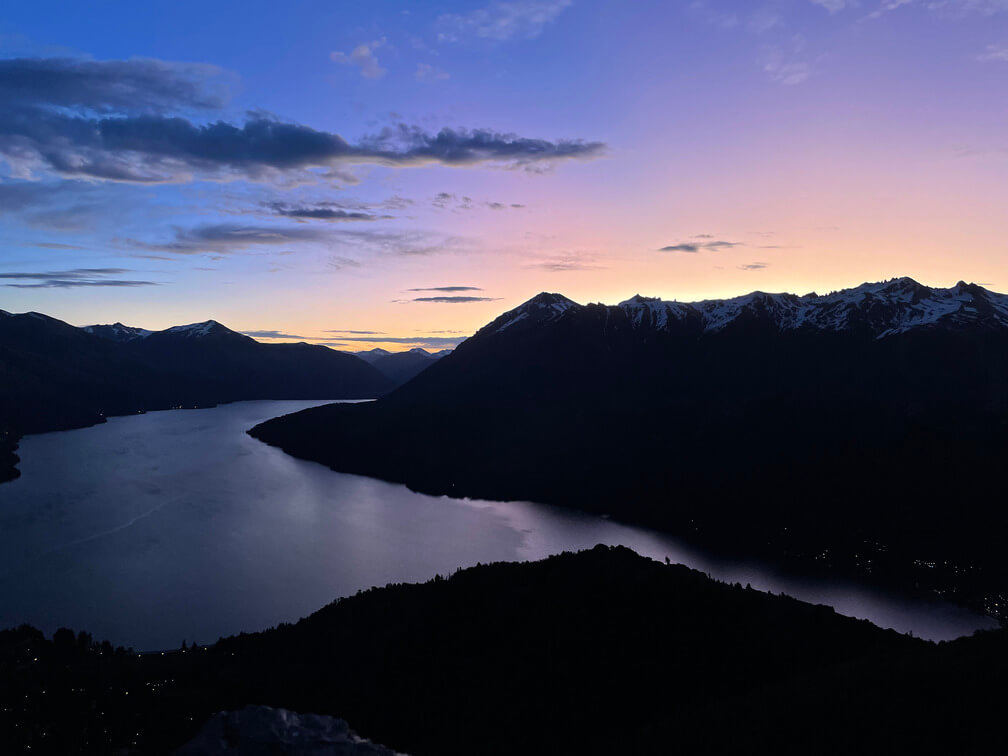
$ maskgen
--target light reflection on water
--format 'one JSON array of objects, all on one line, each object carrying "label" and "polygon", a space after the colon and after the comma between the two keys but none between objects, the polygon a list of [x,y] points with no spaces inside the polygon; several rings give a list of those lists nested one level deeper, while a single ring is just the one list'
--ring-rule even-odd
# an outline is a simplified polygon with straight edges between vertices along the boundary
[{"label": "light reflection on water", "polygon": [[420,581],[480,562],[534,558],[602,543],[626,545],[645,555],[684,563],[721,579],[833,606],[841,612],[931,639],[952,638],[995,623],[947,604],[908,599],[850,583],[832,583],[782,574],[757,563],[733,563],[689,547],[669,536],[573,511],[522,502],[493,503],[423,496],[396,484],[333,472],[320,465],[296,460],[247,436],[244,431],[263,420],[320,402],[241,402],[206,410],[173,411],[118,418],[93,428],[23,438],[20,451],[22,478],[0,486],[0,628],[28,622],[48,632],[64,625],[140,649],[174,648],[184,641],[210,642],[221,636],[298,619],[337,597],[389,582]]}]

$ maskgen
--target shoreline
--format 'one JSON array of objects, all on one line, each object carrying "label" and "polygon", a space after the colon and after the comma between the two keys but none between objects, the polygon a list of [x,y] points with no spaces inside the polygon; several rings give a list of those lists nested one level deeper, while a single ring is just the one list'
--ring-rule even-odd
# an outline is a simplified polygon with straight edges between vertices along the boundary
[{"label": "shoreline", "polygon": [[[552,501],[547,497],[524,496],[514,497],[485,484],[473,487],[464,482],[450,482],[435,475],[417,479],[410,472],[373,460],[364,465],[334,461],[316,447],[304,446],[270,433],[270,427],[283,427],[276,422],[302,413],[269,419],[248,430],[248,435],[295,458],[320,464],[337,473],[362,476],[404,486],[415,493],[458,499],[475,499],[496,502],[525,501],[549,507],[559,507],[605,518],[627,526],[648,528],[680,540],[722,559],[740,561],[755,560],[799,578],[822,580],[841,579],[892,592],[901,597],[932,600],[940,604],[951,604],[988,618],[1002,626],[1008,626],[1008,604],[991,589],[980,593],[936,577],[933,569],[923,567],[906,555],[895,556],[883,546],[865,540],[843,551],[831,547],[829,560],[820,559],[820,549],[781,538],[758,543],[735,531],[717,533],[710,529],[677,527],[665,518],[648,516],[574,500]],[[321,407],[301,412],[315,412]],[[952,572],[959,568],[950,564]]]}]

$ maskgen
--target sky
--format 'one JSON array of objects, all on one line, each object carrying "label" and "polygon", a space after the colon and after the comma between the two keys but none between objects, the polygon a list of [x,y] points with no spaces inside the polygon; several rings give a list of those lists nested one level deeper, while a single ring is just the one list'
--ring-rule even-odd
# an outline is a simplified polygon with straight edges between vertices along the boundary
[{"label": "sky", "polygon": [[1008,291],[1008,0],[698,0],[670,1],[512,0],[505,2],[187,2],[34,2],[9,4],[0,20],[0,309],[43,312],[76,325],[119,322],[152,329],[212,319],[264,341],[306,340],[344,350],[446,348],[540,291],[560,292],[577,301],[615,303],[637,294],[689,301],[761,291],[824,292],[905,275],[935,287],[963,280]]}]

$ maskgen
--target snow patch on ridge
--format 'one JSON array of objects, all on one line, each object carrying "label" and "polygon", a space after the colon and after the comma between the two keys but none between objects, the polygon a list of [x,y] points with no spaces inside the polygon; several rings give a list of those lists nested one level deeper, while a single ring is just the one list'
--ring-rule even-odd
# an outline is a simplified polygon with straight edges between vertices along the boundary
[{"label": "snow patch on ridge", "polygon": [[218,328],[224,328],[221,324],[214,320],[208,320],[203,322],[171,327],[162,332],[167,333],[180,334],[192,337],[201,337],[209,335],[212,331]]},{"label": "snow patch on ridge", "polygon": [[118,321],[110,325],[102,325],[98,324],[85,326],[81,327],[81,330],[94,335],[104,332],[112,334],[116,340],[124,341],[136,339],[142,339],[147,337],[153,333],[153,331],[136,327],[127,326]]},{"label": "snow patch on ridge", "polygon": [[540,323],[549,322],[556,320],[570,310],[582,306],[560,294],[543,292],[516,308],[502,315],[485,329],[491,332],[500,332],[530,318]]},{"label": "snow patch on ridge", "polygon": [[881,338],[947,319],[952,323],[975,321],[985,315],[995,324],[1008,328],[1008,296],[991,292],[978,286],[961,283],[947,289],[926,287],[907,277],[883,282],[871,283],[821,296],[814,293],[802,296],[756,292],[725,300],[708,300],[692,303],[670,302],[638,295],[617,305],[625,312],[634,326],[665,330],[673,322],[682,322],[691,317],[699,317],[704,333],[718,332],[745,315],[773,322],[780,331],[810,330],[837,331],[864,326]]}]

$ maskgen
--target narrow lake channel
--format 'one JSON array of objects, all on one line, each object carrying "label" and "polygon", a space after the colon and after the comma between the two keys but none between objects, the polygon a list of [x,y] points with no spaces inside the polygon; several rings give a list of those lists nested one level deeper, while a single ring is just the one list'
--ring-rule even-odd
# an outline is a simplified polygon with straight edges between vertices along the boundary
[{"label": "narrow lake channel", "polygon": [[62,625],[141,650],[166,649],[297,620],[336,598],[388,582],[420,581],[480,562],[535,559],[600,543],[625,545],[645,555],[684,563],[717,578],[833,606],[839,612],[934,640],[951,639],[996,624],[991,620],[946,603],[908,598],[850,582],[828,582],[784,574],[754,562],[730,562],[690,547],[670,536],[581,513],[530,503],[457,500],[414,493],[403,486],[331,471],[321,465],[297,460],[246,435],[245,430],[266,419],[323,403],[319,401],[260,401],[115,418],[93,428],[26,437],[20,447],[22,478],[0,486],[0,628],[30,623],[49,633]]}]

